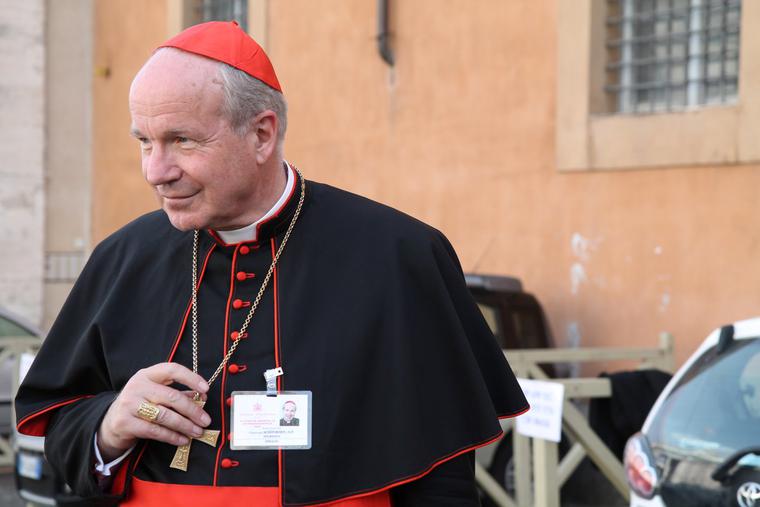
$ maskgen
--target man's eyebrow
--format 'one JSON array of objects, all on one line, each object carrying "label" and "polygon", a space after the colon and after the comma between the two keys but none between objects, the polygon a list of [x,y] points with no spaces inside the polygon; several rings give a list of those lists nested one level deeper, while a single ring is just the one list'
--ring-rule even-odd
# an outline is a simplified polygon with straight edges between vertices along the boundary
[{"label": "man's eyebrow", "polygon": [[189,137],[189,131],[184,129],[173,129],[165,131],[162,135],[165,139],[173,139],[177,137]]},{"label": "man's eyebrow", "polygon": [[[173,139],[179,137],[187,137],[190,135],[188,130],[182,129],[172,129],[161,133],[161,139]],[[137,128],[133,126],[130,130],[130,136],[140,139],[146,136]]]}]

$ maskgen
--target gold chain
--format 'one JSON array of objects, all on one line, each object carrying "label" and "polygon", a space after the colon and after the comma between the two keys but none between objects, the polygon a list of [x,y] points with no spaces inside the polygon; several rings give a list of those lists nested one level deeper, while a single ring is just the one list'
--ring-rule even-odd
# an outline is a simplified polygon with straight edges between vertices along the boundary
[{"label": "gold chain", "polygon": [[[301,211],[305,195],[305,182],[299,170],[294,168],[301,182],[301,193],[298,204],[293,217],[272,262],[255,299],[233,343],[214,373],[207,382],[210,387],[226,365],[236,349],[241,338],[247,329],[258,306],[272,275]],[[193,244],[192,293],[192,330],[193,362],[193,372],[198,374],[198,338],[197,295],[198,289],[197,276],[198,239],[199,231],[195,229]]]}]

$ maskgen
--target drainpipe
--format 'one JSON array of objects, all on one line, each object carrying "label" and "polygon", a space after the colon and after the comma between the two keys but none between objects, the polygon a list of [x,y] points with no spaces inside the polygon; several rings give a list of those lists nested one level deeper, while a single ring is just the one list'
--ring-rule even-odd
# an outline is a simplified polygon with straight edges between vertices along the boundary
[{"label": "drainpipe", "polygon": [[388,28],[388,24],[389,0],[377,0],[377,7],[378,33],[377,35],[378,50],[383,60],[390,66],[394,66],[395,61],[393,53],[389,45],[390,34]]}]

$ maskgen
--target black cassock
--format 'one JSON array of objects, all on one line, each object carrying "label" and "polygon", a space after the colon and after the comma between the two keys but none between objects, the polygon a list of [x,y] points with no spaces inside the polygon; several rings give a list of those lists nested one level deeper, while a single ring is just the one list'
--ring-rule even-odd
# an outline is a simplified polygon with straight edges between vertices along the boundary
[{"label": "black cassock", "polygon": [[[303,210],[250,326],[224,372],[210,390],[205,408],[213,420],[209,428],[222,430],[218,447],[193,444],[187,473],[168,468],[176,448],[159,442],[142,443],[128,457],[126,486],[109,498],[122,497],[133,479],[150,482],[223,486],[280,486],[283,505],[318,503],[379,491],[424,475],[436,466],[497,438],[502,433],[497,419],[525,412],[528,405],[503,355],[467,289],[455,252],[442,233],[404,214],[361,197],[319,183],[307,182]],[[18,392],[16,406],[20,432],[46,436],[46,455],[79,495],[103,497],[93,476],[93,438],[106,409],[136,370],[169,360],[191,367],[190,299],[193,232],[176,231],[161,210],[140,217],[102,242],[94,251]],[[199,373],[206,379],[214,372],[247,314],[295,210],[300,193],[300,180],[285,205],[274,217],[259,225],[257,241],[227,245],[211,231],[201,232],[199,249]],[[266,389],[263,371],[281,365],[280,390],[307,390],[313,393],[311,450],[234,451],[229,448],[230,393]]]}]

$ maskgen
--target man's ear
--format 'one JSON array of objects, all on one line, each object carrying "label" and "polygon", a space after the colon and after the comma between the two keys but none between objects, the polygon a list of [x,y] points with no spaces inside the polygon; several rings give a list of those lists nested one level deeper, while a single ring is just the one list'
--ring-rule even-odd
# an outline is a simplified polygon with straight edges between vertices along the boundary
[{"label": "man's ear", "polygon": [[256,116],[252,121],[249,132],[255,145],[255,153],[257,164],[263,164],[275,153],[277,144],[278,119],[275,113],[270,110],[266,110]]}]

